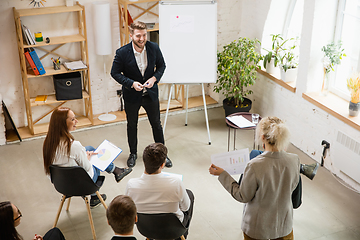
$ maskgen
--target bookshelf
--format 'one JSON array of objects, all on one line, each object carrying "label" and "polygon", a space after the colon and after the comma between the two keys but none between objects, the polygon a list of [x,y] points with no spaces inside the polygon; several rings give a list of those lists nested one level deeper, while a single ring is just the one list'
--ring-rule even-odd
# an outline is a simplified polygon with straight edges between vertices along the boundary
[{"label": "bookshelf", "polygon": [[[129,5],[141,10],[140,13],[132,18],[134,22],[135,21],[137,20],[146,13],[152,14],[153,15],[157,17],[159,17],[159,15],[151,10],[158,5],[160,1],[148,0],[139,0],[135,2],[134,1],[126,0],[118,0],[119,14],[120,37],[121,45],[122,46],[128,43],[129,43],[129,21],[128,14],[127,14]],[[147,3],[149,2],[153,2],[150,7],[146,8],[139,6],[139,3]],[[158,31],[159,29],[159,25],[157,22],[154,27],[155,28],[149,29],[148,28],[148,32],[154,31]]]},{"label": "bookshelf", "polygon": [[[53,110],[71,100],[57,101],[54,93],[47,96],[47,102],[35,102],[35,97],[30,96],[29,88],[33,79],[44,78],[44,81],[52,81],[52,76],[54,75],[72,72],[81,72],[81,76],[83,96],[81,101],[84,108],[83,115],[77,113],[77,117],[79,121],[78,126],[87,126],[93,124],[92,102],[91,95],[91,88],[89,72],[89,65],[87,39],[85,16],[85,11],[84,7],[78,3],[70,7],[63,6],[55,7],[47,7],[27,9],[19,9],[13,8],[17,39],[19,57],[20,59],[21,74],[23,87],[28,127],[32,135],[37,135],[46,133],[48,129],[48,123],[39,123],[40,120],[51,114]],[[29,45],[24,42],[21,21],[21,17],[34,18],[41,15],[47,15],[48,19],[53,18],[60,13],[68,13],[75,14],[77,18],[77,22],[78,34],[50,37],[50,42],[37,42],[36,45]],[[26,61],[24,54],[25,49],[32,48],[46,52],[43,56],[39,56],[41,60],[47,56],[52,55],[59,57],[63,60],[71,61],[75,60],[56,52],[60,47],[69,43],[74,43],[79,45],[81,59],[88,68],[85,69],[70,71],[61,65],[60,70],[54,70],[53,67],[45,67],[46,74],[41,75],[35,75],[32,71],[27,68]],[[41,111],[43,113],[34,120],[33,111],[35,107],[42,107]],[[45,49],[48,46],[53,46],[52,50]],[[39,95],[44,94],[40,92]]]}]

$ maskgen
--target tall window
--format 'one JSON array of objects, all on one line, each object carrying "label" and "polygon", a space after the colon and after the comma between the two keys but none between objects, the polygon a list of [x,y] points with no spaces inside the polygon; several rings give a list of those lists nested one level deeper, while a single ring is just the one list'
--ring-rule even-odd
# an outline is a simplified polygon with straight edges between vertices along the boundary
[{"label": "tall window", "polygon": [[331,80],[330,90],[336,94],[348,100],[350,99],[350,94],[347,88],[346,81],[352,74],[360,72],[360,4],[360,0],[340,0],[339,2],[335,35],[335,41],[341,40],[342,44],[342,47],[347,56],[342,59],[341,64],[336,67],[335,77]]}]

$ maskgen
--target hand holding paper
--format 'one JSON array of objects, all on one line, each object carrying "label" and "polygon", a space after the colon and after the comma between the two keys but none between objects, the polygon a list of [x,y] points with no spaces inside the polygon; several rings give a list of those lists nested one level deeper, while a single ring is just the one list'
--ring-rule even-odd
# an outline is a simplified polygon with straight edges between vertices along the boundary
[{"label": "hand holding paper", "polygon": [[213,176],[218,176],[225,170],[213,164],[212,163],[209,169],[210,174],[215,175]]},{"label": "hand holding paper", "polygon": [[212,171],[215,173],[214,175],[220,171],[219,175],[222,171],[220,170],[222,169],[226,171],[231,175],[234,175],[243,173],[246,166],[250,159],[249,158],[249,150],[247,147],[246,149],[236,150],[237,151],[228,152],[217,154],[215,154],[211,156],[211,160],[212,164],[209,170],[211,174],[212,174],[210,170],[213,167]]}]

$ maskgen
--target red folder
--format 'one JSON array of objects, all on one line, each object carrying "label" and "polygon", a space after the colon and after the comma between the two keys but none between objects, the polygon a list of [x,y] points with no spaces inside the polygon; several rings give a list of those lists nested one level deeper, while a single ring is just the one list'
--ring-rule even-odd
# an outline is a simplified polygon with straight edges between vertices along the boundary
[{"label": "red folder", "polygon": [[26,58],[32,69],[35,75],[39,75],[39,72],[36,66],[29,53],[30,52],[26,52],[24,53]]}]

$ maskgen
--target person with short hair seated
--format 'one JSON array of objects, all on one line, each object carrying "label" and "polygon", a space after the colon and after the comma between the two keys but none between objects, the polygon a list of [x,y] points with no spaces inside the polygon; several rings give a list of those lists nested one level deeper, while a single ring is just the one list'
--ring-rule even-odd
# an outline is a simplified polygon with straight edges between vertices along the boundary
[{"label": "person with short hair seated", "polygon": [[[17,232],[16,227],[20,224],[21,220],[22,214],[18,208],[13,204],[9,201],[0,202],[0,239],[9,240],[23,240],[23,237]],[[55,227],[55,228],[51,229],[42,237],[41,235],[35,234],[33,240],[65,240],[65,239],[62,233],[59,229]]]},{"label": "person with short hair seated", "polygon": [[[96,149],[91,146],[83,147],[79,141],[76,141],[70,132],[76,129],[76,125],[78,122],[73,111],[66,107],[58,107],[52,113],[49,125],[48,132],[43,145],[43,149],[44,167],[46,174],[50,175],[50,166],[55,165],[65,167],[82,166],[95,183],[100,175],[100,170],[91,164],[90,161],[91,156],[95,154],[94,151]],[[120,168],[111,163],[105,170],[106,172],[114,174],[116,182],[119,182],[133,170],[130,168]],[[101,202],[95,193],[91,195],[90,204],[91,208],[98,206]],[[106,200],[106,194],[101,194],[103,200]]]},{"label": "person with short hair seated", "polygon": [[135,236],[133,235],[133,231],[134,225],[137,221],[137,211],[136,206],[131,197],[124,195],[119,195],[113,199],[108,207],[106,211],[106,215],[108,223],[113,230],[115,234],[111,240],[123,239],[132,240],[136,240]]},{"label": "person with short hair seated", "polygon": [[[143,156],[143,161],[146,169],[140,178],[133,178],[128,181],[125,194],[131,197],[135,203],[139,213],[174,213],[187,229],[189,227],[192,216],[194,200],[194,196],[192,192],[184,187],[181,179],[174,176],[165,175],[161,170],[165,167],[167,152],[167,148],[161,143],[154,143],[149,145],[144,149]],[[186,238],[188,231],[183,235]]]}]

